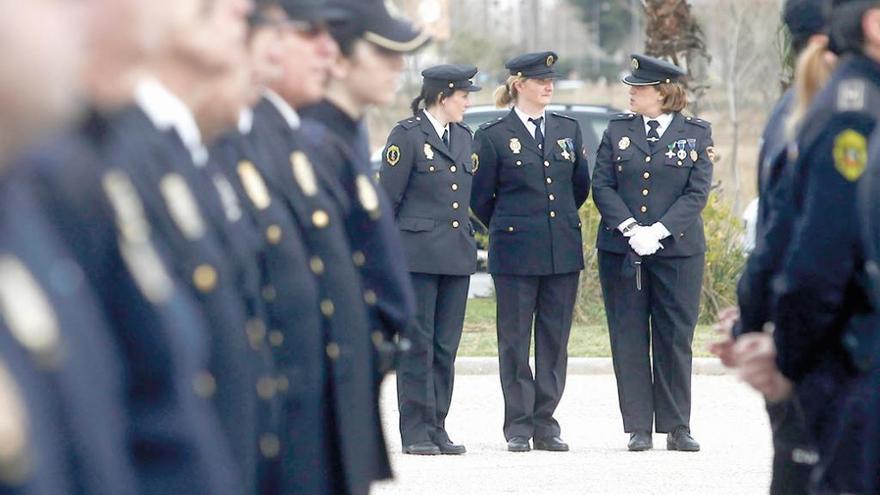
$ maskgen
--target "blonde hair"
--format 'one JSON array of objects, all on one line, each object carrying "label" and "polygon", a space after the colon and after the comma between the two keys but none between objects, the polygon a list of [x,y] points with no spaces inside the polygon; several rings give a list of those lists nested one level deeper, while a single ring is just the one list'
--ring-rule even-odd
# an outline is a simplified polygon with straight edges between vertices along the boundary
[{"label": "blonde hair", "polygon": [[665,113],[681,112],[688,105],[688,99],[687,92],[682,83],[675,82],[661,83],[656,87],[662,99],[661,104],[661,110]]},{"label": "blonde hair", "polygon": [[805,116],[814,98],[828,81],[834,69],[836,64],[830,62],[825,58],[828,51],[828,41],[827,38],[810,42],[799,56],[795,68],[794,91],[794,103],[786,124],[786,135],[790,140],[794,137],[801,122]]},{"label": "blonde hair", "polygon": [[517,101],[518,96],[519,96],[514,84],[518,82],[525,81],[527,78],[523,76],[516,76],[512,75],[507,79],[505,83],[497,88],[494,93],[494,100],[497,108],[506,108]]}]

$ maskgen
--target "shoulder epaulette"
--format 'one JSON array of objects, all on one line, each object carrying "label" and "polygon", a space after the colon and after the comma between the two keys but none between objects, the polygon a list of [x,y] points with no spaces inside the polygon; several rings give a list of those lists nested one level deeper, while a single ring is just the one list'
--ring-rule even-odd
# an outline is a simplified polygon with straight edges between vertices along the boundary
[{"label": "shoulder epaulette", "polygon": [[705,120],[699,118],[693,117],[685,117],[685,122],[694,125],[701,127],[706,129],[711,128],[711,123]]},{"label": "shoulder epaulette", "polygon": [[577,122],[577,119],[571,116],[562,113],[556,112],[551,112],[552,115],[556,116],[570,120]]},{"label": "shoulder epaulette", "polygon": [[613,121],[628,121],[632,120],[636,117],[636,113],[619,113],[621,114],[616,114],[612,116],[610,120]]},{"label": "shoulder epaulette", "polygon": [[487,129],[499,123],[504,118],[502,117],[498,117],[498,118],[485,123],[479,126],[479,129]]},{"label": "shoulder epaulette", "polygon": [[412,117],[399,121],[398,124],[404,129],[408,130],[418,126],[420,123],[416,117]]},{"label": "shoulder epaulette", "polygon": [[462,122],[458,122],[457,124],[466,130],[470,133],[472,133],[472,131],[471,129],[466,123]]}]

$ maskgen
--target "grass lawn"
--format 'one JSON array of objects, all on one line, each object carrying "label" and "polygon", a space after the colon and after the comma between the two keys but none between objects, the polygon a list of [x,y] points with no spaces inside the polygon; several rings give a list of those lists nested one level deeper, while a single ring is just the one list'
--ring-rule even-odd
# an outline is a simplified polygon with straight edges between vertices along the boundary
[{"label": "grass lawn", "polygon": [[[463,334],[458,354],[460,356],[497,356],[497,340],[495,322],[495,302],[494,298],[469,299],[467,309]],[[610,357],[610,347],[607,327],[603,325],[577,325],[573,326],[568,349],[570,357]],[[710,355],[707,350],[707,346],[715,337],[710,326],[698,326],[695,333],[693,347],[694,357],[706,357]]]}]

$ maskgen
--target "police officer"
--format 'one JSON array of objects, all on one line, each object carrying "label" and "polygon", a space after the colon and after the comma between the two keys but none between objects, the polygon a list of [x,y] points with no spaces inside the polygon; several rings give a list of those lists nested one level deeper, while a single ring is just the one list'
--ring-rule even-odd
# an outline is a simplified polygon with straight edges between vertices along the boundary
[{"label": "police officer", "polygon": [[[553,97],[554,80],[560,76],[553,68],[559,57],[551,51],[517,56],[505,63],[511,77],[494,93],[498,107],[514,106],[507,115],[480,127],[475,135],[479,167],[474,180],[471,203],[474,213],[490,229],[489,270],[494,279],[497,301],[500,376],[505,403],[504,432],[510,452],[530,451],[529,440],[533,438],[535,450],[567,451],[569,447],[560,437],[560,426],[553,416],[565,386],[568,344],[579,275],[584,266],[578,210],[588,197],[590,181],[586,156],[579,124],[572,118],[546,110]],[[535,378],[531,373],[529,354],[533,319],[535,338]]]},{"label": "police officer", "polygon": [[599,147],[593,179],[594,199],[602,217],[597,236],[600,278],[604,296],[624,431],[631,434],[628,448],[634,452],[653,448],[651,433],[656,416],[656,431],[667,434],[667,450],[698,451],[700,447],[690,434],[692,338],[698,315],[706,246],[701,215],[711,187],[713,146],[709,122],[680,114],[687,103],[686,91],[679,81],[685,72],[668,62],[636,54],[631,58],[632,72],[622,80],[630,87],[631,112],[613,117]]},{"label": "police officer", "polygon": [[423,70],[424,83],[420,94],[412,103],[413,117],[399,122],[388,138],[380,181],[390,199],[401,233],[407,261],[417,298],[417,321],[404,336],[412,343],[409,351],[398,365],[398,397],[400,412],[400,428],[404,452],[410,454],[463,454],[466,447],[452,443],[445,429],[445,421],[451,402],[454,377],[454,362],[462,331],[470,277],[476,271],[476,244],[467,209],[473,175],[478,165],[470,130],[461,121],[469,103],[469,94],[480,89],[471,82],[478,70],[474,66],[440,65]]},{"label": "police officer", "polygon": [[[829,57],[827,32],[830,2],[826,0],[788,0],[783,7],[783,19],[791,35],[792,49],[798,59],[793,85],[782,96],[773,110],[763,132],[758,164],[758,190],[760,199],[755,248],[749,257],[737,287],[739,307],[723,311],[719,318],[725,339],[710,347],[729,367],[738,365],[733,359],[734,339],[745,333],[760,332],[772,321],[772,278],[780,268],[795,221],[791,195],[791,165],[788,159],[788,150],[792,145],[793,133],[813,97],[812,88],[822,88],[831,72],[824,60]],[[793,397],[788,400],[768,400],[767,409],[773,434],[774,452],[771,494],[806,493],[811,471],[818,459],[818,454],[804,425],[799,402]],[[769,333],[762,338],[773,339]]]}]

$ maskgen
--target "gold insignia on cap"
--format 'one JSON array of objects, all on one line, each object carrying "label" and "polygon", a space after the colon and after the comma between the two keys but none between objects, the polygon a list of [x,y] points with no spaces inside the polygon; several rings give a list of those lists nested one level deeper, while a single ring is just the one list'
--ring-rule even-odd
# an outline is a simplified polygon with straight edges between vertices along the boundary
[{"label": "gold insignia on cap", "polygon": [[434,158],[434,153],[433,149],[430,144],[426,143],[424,145],[424,152],[426,159],[431,160],[435,159]]},{"label": "gold insignia on cap", "polygon": [[145,241],[149,236],[150,228],[145,216],[143,206],[134,186],[125,173],[114,170],[105,173],[102,178],[102,187],[114,212],[117,227],[124,238],[133,241]]},{"label": "gold insignia on cap", "polygon": [[399,163],[400,157],[400,148],[396,145],[392,145],[387,148],[386,153],[386,160],[389,166],[394,167]]},{"label": "gold insignia on cap", "polygon": [[632,70],[638,70],[640,66],[640,64],[637,58],[633,57],[631,61],[631,66]]},{"label": "gold insignia on cap", "polygon": [[509,146],[511,151],[515,154],[520,154],[522,147],[522,145],[518,138],[511,138],[509,142]]},{"label": "gold insignia on cap", "polygon": [[259,210],[264,210],[271,205],[271,198],[266,184],[262,176],[253,163],[245,160],[238,163],[237,170],[238,176],[251,203]]},{"label": "gold insignia on cap", "polygon": [[0,310],[13,337],[33,356],[40,366],[52,368],[59,364],[61,357],[61,336],[57,318],[48,296],[29,270],[19,259],[11,256],[0,257]]},{"label": "gold insignia on cap", "polygon": [[620,139],[618,146],[619,150],[624,150],[628,149],[631,143],[631,141],[629,137],[625,136]]},{"label": "gold insignia on cap", "polygon": [[546,64],[548,67],[552,66],[555,62],[556,60],[554,56],[553,55],[549,55],[546,60]]},{"label": "gold insignia on cap", "polygon": [[0,360],[0,482],[8,486],[14,486],[24,484],[33,473],[34,466],[30,444],[30,425],[28,412],[18,384],[4,363]]},{"label": "gold insignia on cap", "polygon": [[471,157],[472,165],[472,174],[476,174],[479,168],[479,155],[476,153],[472,153]]},{"label": "gold insignia on cap", "polygon": [[867,139],[863,134],[851,129],[847,129],[837,135],[834,141],[833,154],[835,167],[845,179],[851,182],[858,180],[865,170],[868,158],[867,149]]},{"label": "gold insignia on cap", "polygon": [[137,242],[132,242],[122,239],[119,244],[121,256],[139,289],[149,302],[156,305],[163,304],[169,301],[174,291],[173,283],[165,267],[154,246],[151,241]]},{"label": "gold insignia on cap", "polygon": [[294,176],[300,188],[306,196],[313,196],[317,194],[318,190],[317,180],[311,163],[307,156],[302,151],[295,151],[291,154],[290,159]]},{"label": "gold insignia on cap", "polygon": [[369,178],[361,174],[356,178],[356,182],[358,193],[358,197],[361,204],[365,211],[369,212],[371,218],[376,219],[380,213],[379,206],[379,198],[376,190]]},{"label": "gold insignia on cap", "polygon": [[205,232],[204,222],[197,203],[184,178],[180,174],[172,173],[164,176],[160,181],[159,186],[169,212],[176,225],[188,240],[195,240],[201,238]]}]

